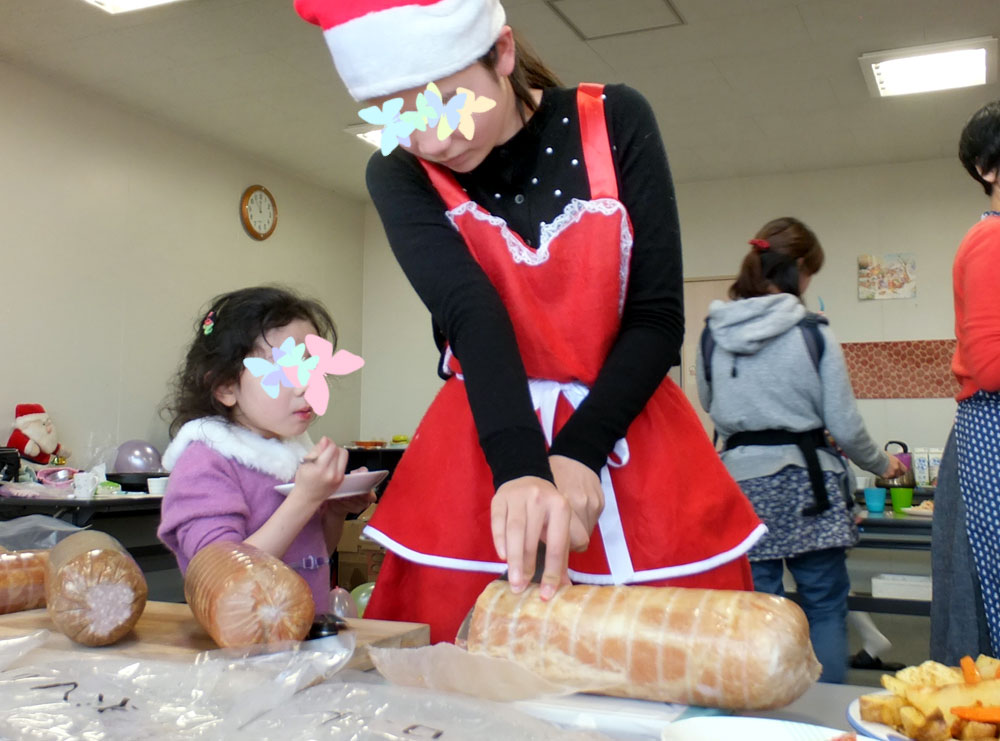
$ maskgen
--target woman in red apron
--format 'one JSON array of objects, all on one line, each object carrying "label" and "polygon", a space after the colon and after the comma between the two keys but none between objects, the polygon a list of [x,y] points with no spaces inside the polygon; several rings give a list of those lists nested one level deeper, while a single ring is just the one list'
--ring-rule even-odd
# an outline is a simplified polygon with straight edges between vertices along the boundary
[{"label": "woman in red apron", "polygon": [[534,570],[537,543],[547,543],[541,596],[548,599],[560,583],[644,584],[752,589],[746,553],[764,531],[751,506],[725,470],[684,395],[665,373],[678,362],[683,330],[679,228],[669,167],[652,112],[643,97],[626,86],[559,88],[550,72],[515,41],[497,0],[426,0],[399,6],[385,0],[349,4],[318,0],[296,0],[300,14],[323,27],[338,70],[354,97],[379,105],[399,96],[408,112],[428,81],[435,80],[445,102],[460,88],[497,102],[493,110],[476,115],[473,138],[417,131],[388,157],[376,152],[368,166],[368,185],[397,259],[432,315],[442,353],[441,374],[448,379],[429,408],[365,532],[388,550],[365,617],[430,623],[432,642],[451,639],[485,584],[507,571],[512,589],[522,591]]}]

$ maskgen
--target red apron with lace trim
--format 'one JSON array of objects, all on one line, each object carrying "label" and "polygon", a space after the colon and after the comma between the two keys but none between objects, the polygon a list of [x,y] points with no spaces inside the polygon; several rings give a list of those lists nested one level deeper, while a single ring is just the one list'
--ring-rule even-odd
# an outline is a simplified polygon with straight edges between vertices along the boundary
[{"label": "red apron with lace trim", "polygon": [[[618,335],[626,291],[633,234],[625,207],[620,200],[604,112],[601,86],[581,85],[577,95],[584,157],[592,200],[573,199],[552,224],[543,224],[537,251],[530,248],[505,223],[471,200],[446,169],[422,163],[446,205],[448,215],[499,294],[510,316],[541,424],[549,442],[588,393]],[[570,575],[574,582],[598,584],[642,583],[741,589],[752,589],[745,554],[764,531],[750,504],[725,469],[682,391],[667,377],[615,447],[601,475],[606,505],[586,552],[570,554]],[[366,532],[388,549],[365,617],[431,623],[433,641],[454,639],[456,629],[486,583],[507,569],[496,553],[491,539],[490,504],[494,491],[491,472],[480,447],[458,360],[449,354],[446,361],[453,374],[437,395],[404,454]]]}]

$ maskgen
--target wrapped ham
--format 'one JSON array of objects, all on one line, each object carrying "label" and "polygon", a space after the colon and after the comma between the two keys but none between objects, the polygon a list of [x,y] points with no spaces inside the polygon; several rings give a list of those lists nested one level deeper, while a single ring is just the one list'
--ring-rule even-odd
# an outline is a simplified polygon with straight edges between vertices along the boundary
[{"label": "wrapped ham", "polygon": [[216,542],[202,548],[190,561],[185,577],[185,597],[196,619],[220,647],[238,647],[283,641],[298,641],[304,639],[312,624],[316,611],[310,587],[302,577],[279,559],[246,543]]},{"label": "wrapped ham", "polygon": [[635,586],[626,587],[577,585],[561,588],[549,602],[541,601],[536,584],[519,594],[512,593],[506,581],[491,582],[477,600],[469,628],[468,651],[511,660],[556,683],[600,687],[602,694],[730,709],[768,709],[784,706],[799,697],[819,676],[821,668],[811,648],[807,619],[799,606],[785,598],[754,592]]},{"label": "wrapped ham", "polygon": [[87,530],[75,533],[65,538],[52,548],[49,555],[46,583],[46,602],[50,617],[56,628],[74,641],[89,646],[110,645],[126,635],[139,619],[145,606],[148,590],[143,573],[133,558],[115,538],[103,532]]},{"label": "wrapped ham", "polygon": [[49,554],[47,550],[28,550],[9,552],[0,547],[0,614],[8,613],[38,608],[45,606],[45,574]]}]

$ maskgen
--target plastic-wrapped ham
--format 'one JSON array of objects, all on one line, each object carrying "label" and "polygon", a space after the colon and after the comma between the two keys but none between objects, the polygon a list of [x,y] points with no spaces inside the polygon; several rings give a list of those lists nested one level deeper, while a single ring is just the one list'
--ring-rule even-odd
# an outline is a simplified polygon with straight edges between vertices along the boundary
[{"label": "plastic-wrapped ham", "polygon": [[564,587],[548,602],[541,601],[536,584],[519,594],[512,593],[506,581],[491,582],[476,601],[467,641],[468,651],[512,660],[551,681],[564,684],[586,684],[610,695],[731,709],[762,709],[782,707],[800,696],[818,677],[821,669],[811,647],[807,619],[799,606],[785,598],[754,592],[637,586],[613,587],[581,585]]},{"label": "plastic-wrapped ham", "polygon": [[27,550],[10,552],[0,547],[0,614],[39,608],[45,606],[45,573],[49,554],[47,550]]},{"label": "plastic-wrapped ham", "polygon": [[284,641],[298,641],[304,639],[312,624],[316,611],[310,587],[302,577],[279,559],[246,543],[216,542],[202,548],[190,561],[185,577],[185,597],[196,619],[220,647],[238,647]]},{"label": "plastic-wrapped ham", "polygon": [[114,643],[126,635],[139,619],[145,606],[148,590],[143,573],[133,558],[118,541],[106,533],[88,530],[75,533],[65,538],[52,548],[49,553],[45,592],[48,612],[56,628],[74,641],[89,646],[99,646]]}]

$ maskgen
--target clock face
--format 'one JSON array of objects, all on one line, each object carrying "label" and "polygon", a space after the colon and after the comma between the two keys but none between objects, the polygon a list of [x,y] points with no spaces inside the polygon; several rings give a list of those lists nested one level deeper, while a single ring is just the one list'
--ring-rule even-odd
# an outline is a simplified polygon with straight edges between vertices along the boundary
[{"label": "clock face", "polygon": [[241,209],[241,218],[244,226],[250,235],[259,240],[266,239],[273,231],[276,225],[277,217],[276,203],[269,191],[261,186],[252,186],[244,192]]}]

